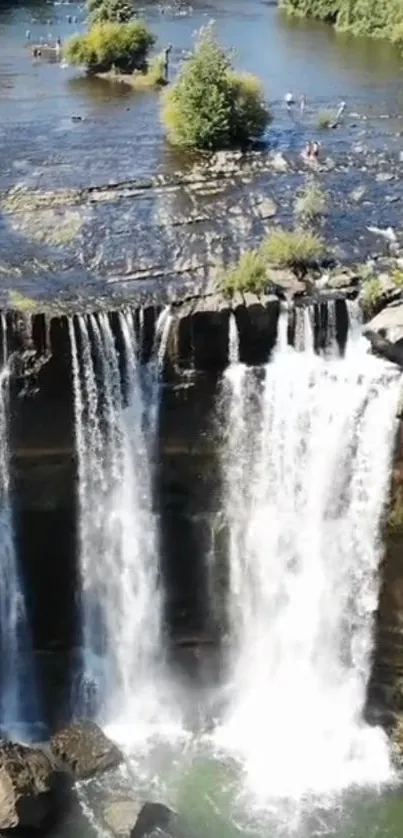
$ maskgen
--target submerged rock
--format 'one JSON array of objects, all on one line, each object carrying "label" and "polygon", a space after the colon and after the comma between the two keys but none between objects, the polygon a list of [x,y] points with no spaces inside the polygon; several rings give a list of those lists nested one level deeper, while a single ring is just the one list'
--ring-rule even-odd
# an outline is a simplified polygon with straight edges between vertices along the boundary
[{"label": "submerged rock", "polygon": [[151,802],[146,802],[143,806],[139,814],[135,825],[130,834],[130,838],[185,838],[185,833],[183,825],[180,821],[178,814],[163,804]]},{"label": "submerged rock", "polygon": [[80,720],[59,731],[51,738],[50,745],[53,755],[79,779],[85,778],[99,774],[117,767],[123,760],[123,755],[119,748],[107,737],[99,726],[90,720]]},{"label": "submerged rock", "polygon": [[54,819],[60,806],[63,793],[68,787],[65,775],[57,769],[51,758],[38,748],[31,748],[15,743],[2,741],[0,745],[0,830],[12,830],[19,834],[25,834],[27,830],[41,829]]}]

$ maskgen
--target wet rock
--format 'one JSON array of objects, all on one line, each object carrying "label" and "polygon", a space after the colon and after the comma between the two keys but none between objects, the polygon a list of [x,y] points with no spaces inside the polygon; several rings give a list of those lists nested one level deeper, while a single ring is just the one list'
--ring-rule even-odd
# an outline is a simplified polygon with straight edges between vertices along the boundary
[{"label": "wet rock", "polygon": [[403,763],[403,716],[399,715],[396,719],[392,732],[391,736],[392,750],[392,756],[393,760],[398,767],[402,767]]},{"label": "wet rock", "polygon": [[256,213],[264,220],[270,218],[274,217],[277,213],[277,207],[273,200],[269,198],[265,198],[258,201],[255,206]]},{"label": "wet rock", "polygon": [[186,833],[177,814],[166,806],[160,803],[146,802],[140,812],[135,825],[130,834],[130,838],[185,838]]},{"label": "wet rock", "polygon": [[366,331],[378,333],[392,343],[397,343],[403,339],[403,302],[397,302],[386,307],[371,320],[366,327]]},{"label": "wet rock", "polygon": [[364,196],[366,192],[366,187],[362,186],[355,188],[350,194],[350,199],[356,203],[360,203]]},{"label": "wet rock", "polygon": [[367,329],[364,333],[365,337],[369,340],[373,353],[403,368],[403,341],[399,343],[393,343],[377,333]]},{"label": "wet rock", "polygon": [[393,180],[395,176],[394,175],[393,173],[385,172],[379,172],[376,176],[376,181],[381,183],[382,182],[387,182]]},{"label": "wet rock", "polygon": [[26,830],[38,830],[46,826],[49,821],[55,819],[62,802],[63,795],[68,786],[67,777],[57,770],[51,758],[40,749],[27,747],[16,743],[1,741],[0,746],[0,830],[11,830],[17,834],[24,834]]},{"label": "wet rock", "polygon": [[117,838],[130,838],[133,829],[137,821],[142,804],[135,800],[128,798],[113,801],[104,808],[103,813],[103,819],[106,825]]},{"label": "wet rock", "polygon": [[59,731],[51,738],[50,745],[53,755],[79,779],[85,778],[105,772],[118,766],[123,760],[123,755],[119,748],[104,734],[100,727],[93,722],[86,720],[82,720],[74,723]]},{"label": "wet rock", "polygon": [[329,278],[327,283],[327,287],[336,290],[342,290],[356,287],[360,280],[360,276],[356,271],[352,271],[347,268],[341,268],[329,274]]}]

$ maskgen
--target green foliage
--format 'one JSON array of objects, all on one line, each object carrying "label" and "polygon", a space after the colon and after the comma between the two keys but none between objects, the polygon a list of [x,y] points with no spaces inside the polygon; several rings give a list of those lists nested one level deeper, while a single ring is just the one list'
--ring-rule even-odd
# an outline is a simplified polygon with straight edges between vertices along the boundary
[{"label": "green foliage", "polygon": [[362,305],[367,312],[371,312],[376,306],[382,297],[383,291],[381,283],[378,277],[374,276],[370,276],[366,278],[361,297]]},{"label": "green foliage", "polygon": [[155,36],[150,33],[144,23],[138,21],[124,24],[114,23],[96,24],[85,34],[75,36],[68,40],[64,49],[64,55],[68,63],[80,66],[85,66],[89,72],[107,72],[114,67],[118,70],[129,73],[144,66],[148,51],[155,42]]},{"label": "green foliage", "polygon": [[209,26],[201,32],[195,51],[190,59],[183,64],[176,81],[165,93],[163,102],[162,117],[170,140],[173,145],[209,150],[238,147],[243,147],[252,139],[262,134],[269,120],[269,112],[263,98],[262,88],[258,79],[249,74],[235,72],[232,68],[229,55],[217,42]]},{"label": "green foliage", "polygon": [[269,234],[263,241],[258,249],[245,252],[234,267],[230,268],[223,276],[221,282],[221,287],[226,295],[231,296],[237,292],[243,293],[250,292],[257,294],[265,292],[272,283],[270,276],[270,266],[281,268],[291,268],[297,274],[304,274],[311,265],[321,259],[325,253],[325,242],[321,237],[311,232],[298,229],[291,231],[279,229]]},{"label": "green foliage", "polygon": [[325,214],[327,206],[327,194],[314,180],[308,181],[307,185],[296,198],[294,210],[296,215],[302,223],[310,223],[315,219]]},{"label": "green foliage", "polygon": [[267,266],[261,250],[252,250],[244,253],[240,258],[238,264],[229,270],[224,276],[222,286],[225,293],[230,296],[237,292],[248,292],[259,293],[265,290],[268,284]]},{"label": "green foliage", "polygon": [[19,311],[30,313],[35,312],[38,308],[38,302],[33,299],[26,296],[16,290],[13,289],[9,291],[9,298],[8,302],[10,307]]},{"label": "green foliage", "polygon": [[280,228],[270,233],[262,245],[262,252],[267,262],[281,268],[290,268],[298,272],[306,270],[311,264],[316,262],[325,256],[325,243],[322,237],[312,232],[299,229],[289,231]]},{"label": "green foliage", "polygon": [[87,0],[86,6],[89,14],[89,22],[91,26],[97,23],[114,22],[123,23],[127,22],[133,17],[134,11],[132,3],[128,0]]},{"label": "green foliage", "polygon": [[335,125],[336,118],[335,114],[331,111],[320,111],[317,118],[319,128],[324,129],[330,128]]},{"label": "green foliage", "polygon": [[403,43],[403,3],[399,0],[348,0],[281,0],[282,7],[290,14],[314,17],[334,24],[340,29],[351,31],[355,34],[389,38]]}]

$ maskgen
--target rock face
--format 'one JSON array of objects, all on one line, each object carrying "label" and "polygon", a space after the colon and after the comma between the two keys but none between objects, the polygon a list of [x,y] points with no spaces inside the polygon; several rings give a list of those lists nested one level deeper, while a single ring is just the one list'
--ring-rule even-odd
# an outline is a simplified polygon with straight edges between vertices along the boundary
[{"label": "rock face", "polygon": [[386,727],[392,727],[394,714],[403,712],[403,424],[400,422],[396,443],[396,448],[392,478],[391,493],[384,530],[385,552],[381,566],[381,587],[376,627],[375,648],[372,677],[369,689],[369,703],[382,709],[383,720],[387,718]]},{"label": "rock face", "polygon": [[130,838],[185,838],[185,832],[178,815],[163,804],[150,802],[146,802],[139,813],[136,823],[130,834]]},{"label": "rock face", "polygon": [[63,766],[69,769],[77,779],[84,779],[99,774],[117,767],[123,760],[123,755],[116,744],[112,742],[94,722],[84,720],[73,723],[55,734],[51,739],[50,744],[52,754],[61,762]]},{"label": "rock face", "polygon": [[43,828],[50,821],[54,819],[61,803],[63,790],[66,789],[66,778],[57,770],[53,761],[41,750],[10,742],[1,742],[0,747],[0,831],[13,830],[17,834],[26,834],[25,830],[34,830]]},{"label": "rock face", "polygon": [[397,343],[403,339],[403,303],[400,301],[389,305],[376,315],[367,325],[367,330],[379,334],[392,343]]}]

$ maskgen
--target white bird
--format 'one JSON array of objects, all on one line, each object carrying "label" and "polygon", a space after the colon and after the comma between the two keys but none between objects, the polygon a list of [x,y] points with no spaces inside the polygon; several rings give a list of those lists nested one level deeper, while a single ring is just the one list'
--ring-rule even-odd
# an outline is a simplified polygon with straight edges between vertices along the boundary
[{"label": "white bird", "polygon": [[379,228],[374,226],[367,227],[368,231],[381,236],[386,239],[389,243],[393,243],[397,242],[397,238],[394,229],[390,226],[384,229]]},{"label": "white bird", "polygon": [[285,102],[288,109],[292,108],[291,107],[295,102],[294,95],[290,92],[288,92],[285,96]]},{"label": "white bird", "polygon": [[336,114],[336,121],[337,121],[341,118],[345,111],[346,107],[346,102],[344,101],[343,100],[340,104]]}]

